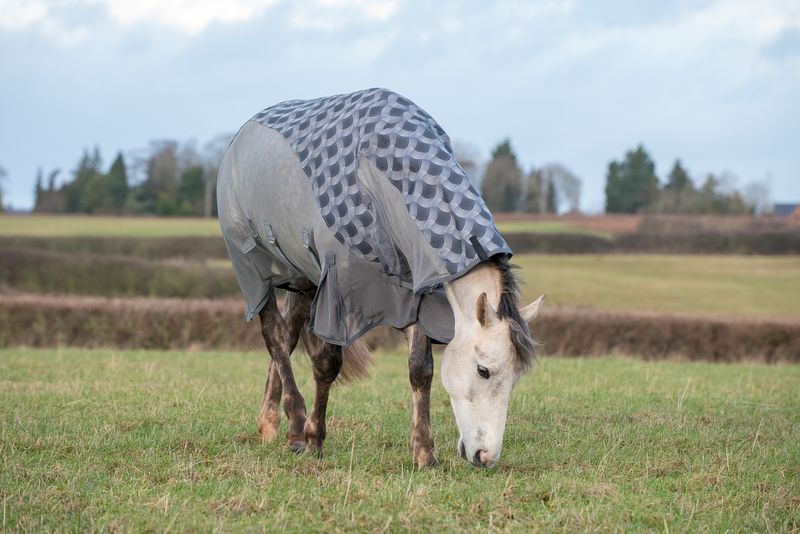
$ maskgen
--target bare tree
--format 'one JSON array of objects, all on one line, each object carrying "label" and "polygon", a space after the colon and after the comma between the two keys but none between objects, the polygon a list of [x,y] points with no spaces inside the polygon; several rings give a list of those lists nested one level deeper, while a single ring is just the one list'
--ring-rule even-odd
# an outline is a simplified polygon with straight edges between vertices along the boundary
[{"label": "bare tree", "polygon": [[146,186],[156,192],[172,192],[177,189],[180,169],[178,158],[178,150],[179,146],[177,141],[170,140],[152,141],[150,145],[151,148],[147,166],[147,171]]},{"label": "bare tree", "polygon": [[541,213],[546,209],[543,203],[545,199],[542,188],[542,177],[539,169],[532,169],[525,178],[524,183],[524,190],[521,211],[531,213]]},{"label": "bare tree", "polygon": [[178,149],[176,154],[178,173],[179,176],[188,169],[202,164],[202,159],[197,147],[197,143],[195,139],[190,139],[182,144]]},{"label": "bare tree", "polygon": [[748,206],[752,207],[754,214],[759,215],[768,212],[771,206],[769,180],[767,179],[760,182],[756,181],[750,182],[744,185],[742,189],[742,196],[745,202]]},{"label": "bare tree", "polygon": [[7,172],[3,166],[0,166],[0,213],[4,212],[4,205],[3,198],[4,188],[3,184],[7,177]]},{"label": "bare tree", "polygon": [[215,193],[220,164],[229,145],[235,134],[231,133],[227,133],[218,135],[207,142],[203,147],[202,152],[202,156],[205,181],[204,208],[204,217],[210,217],[215,214]]},{"label": "bare tree", "polygon": [[453,141],[453,152],[457,161],[466,172],[469,179],[474,187],[479,188],[481,184],[484,164],[481,162],[480,151],[473,145],[469,143],[460,141]]},{"label": "bare tree", "polygon": [[[554,188],[555,197],[559,206],[548,206],[552,209],[559,207],[563,208],[569,212],[575,212],[579,211],[581,190],[581,181],[577,176],[564,166],[558,163],[555,163],[544,166],[540,171],[542,178],[542,182],[548,187]],[[546,192],[543,196],[546,199],[548,195]]]}]

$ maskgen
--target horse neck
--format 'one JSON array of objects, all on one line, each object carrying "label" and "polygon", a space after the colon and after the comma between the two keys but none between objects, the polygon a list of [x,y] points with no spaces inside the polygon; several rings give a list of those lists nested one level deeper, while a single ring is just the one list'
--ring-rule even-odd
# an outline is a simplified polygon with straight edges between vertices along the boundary
[{"label": "horse neck", "polygon": [[481,263],[459,278],[445,285],[447,297],[454,314],[455,322],[456,336],[461,328],[468,328],[473,322],[477,322],[477,304],[480,294],[486,293],[488,302],[494,309],[498,310],[502,289],[501,276],[499,270],[491,264]]}]

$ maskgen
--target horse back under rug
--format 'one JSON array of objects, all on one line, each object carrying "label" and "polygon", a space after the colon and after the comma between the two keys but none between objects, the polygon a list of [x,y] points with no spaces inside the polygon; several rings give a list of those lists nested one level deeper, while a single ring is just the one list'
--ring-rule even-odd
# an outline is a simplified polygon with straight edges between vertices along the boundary
[{"label": "horse back under rug", "polygon": [[453,335],[453,316],[441,285],[469,271],[472,267],[494,255],[512,252],[495,227],[491,214],[453,154],[449,138],[433,118],[409,100],[382,88],[323,98],[283,102],[258,113],[239,130],[223,160],[218,181],[219,216],[225,242],[248,307],[248,320],[258,313],[274,288],[302,291],[316,289],[311,325],[316,335],[336,344],[349,344],[371,328],[383,323],[399,328],[416,323],[434,340],[447,343]]}]

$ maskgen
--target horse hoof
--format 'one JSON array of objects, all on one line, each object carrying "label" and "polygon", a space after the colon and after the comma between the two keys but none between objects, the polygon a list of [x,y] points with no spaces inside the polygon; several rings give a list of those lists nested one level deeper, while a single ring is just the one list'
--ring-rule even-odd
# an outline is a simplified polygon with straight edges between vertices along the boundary
[{"label": "horse hoof", "polygon": [[271,442],[277,437],[278,433],[278,429],[268,424],[259,424],[258,429],[262,442],[266,443]]},{"label": "horse hoof", "polygon": [[438,467],[439,463],[432,451],[417,451],[414,455],[414,463],[416,467],[420,469],[429,468],[433,468]]},{"label": "horse hoof", "polygon": [[262,415],[257,419],[259,433],[263,442],[270,442],[279,435],[280,416],[273,413],[267,413],[269,414]]},{"label": "horse hoof", "polygon": [[306,445],[304,441],[288,441],[288,448],[293,452],[298,454],[304,452],[306,448]]},{"label": "horse hoof", "polygon": [[310,443],[312,442],[307,442],[305,448],[305,453],[312,454],[318,458],[323,458],[323,450],[321,445]]}]

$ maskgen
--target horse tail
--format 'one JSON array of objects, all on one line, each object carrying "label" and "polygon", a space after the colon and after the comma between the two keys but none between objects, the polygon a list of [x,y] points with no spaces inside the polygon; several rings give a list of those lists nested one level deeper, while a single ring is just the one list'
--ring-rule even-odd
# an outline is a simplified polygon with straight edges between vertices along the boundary
[{"label": "horse tail", "polygon": [[339,377],[345,383],[369,377],[369,368],[373,363],[373,358],[366,346],[361,340],[357,340],[349,346],[343,348],[343,362]]},{"label": "horse tail", "polygon": [[[349,346],[343,348],[342,353],[342,366],[339,374],[336,380],[344,383],[350,383],[369,376],[369,369],[373,362],[373,358],[366,346],[361,340],[357,340]],[[304,328],[301,333],[300,340],[302,344],[304,351],[309,355],[313,354],[320,349],[323,341],[313,334],[309,328]]]}]

